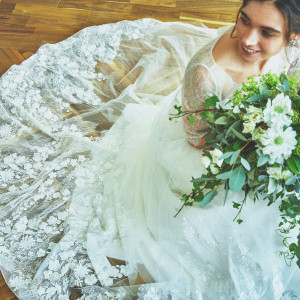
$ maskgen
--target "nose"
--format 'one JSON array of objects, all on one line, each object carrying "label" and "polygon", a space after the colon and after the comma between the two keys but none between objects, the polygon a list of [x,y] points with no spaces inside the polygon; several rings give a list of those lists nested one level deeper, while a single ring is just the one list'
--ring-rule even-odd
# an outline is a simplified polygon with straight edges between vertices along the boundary
[{"label": "nose", "polygon": [[245,34],[244,38],[244,42],[246,46],[250,46],[255,45],[257,44],[259,39],[259,35],[257,31],[253,29],[249,29],[249,31]]}]

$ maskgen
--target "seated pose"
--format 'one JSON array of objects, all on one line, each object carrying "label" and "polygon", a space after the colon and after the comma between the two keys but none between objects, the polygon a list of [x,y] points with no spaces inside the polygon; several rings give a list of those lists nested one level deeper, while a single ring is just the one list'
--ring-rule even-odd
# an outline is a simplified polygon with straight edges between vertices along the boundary
[{"label": "seated pose", "polygon": [[[230,98],[234,90],[251,76],[271,72],[279,74],[283,71],[293,74],[299,68],[300,4],[298,0],[276,0],[270,1],[244,0],[238,15],[236,25],[215,30],[181,23],[164,23],[151,19],[128,21],[87,28],[58,44],[42,46],[36,54],[19,66],[14,66],[0,78],[0,193],[0,269],[9,286],[20,299],[69,299],[70,295],[82,299],[225,299],[247,300],[300,299],[300,270],[295,263],[288,267],[279,253],[283,248],[281,237],[275,232],[281,218],[276,203],[269,207],[265,201],[254,203],[250,198],[243,210],[244,222],[239,225],[232,221],[236,213],[229,200],[224,206],[222,190],[206,208],[186,207],[174,218],[181,205],[181,195],[192,191],[191,176],[199,177],[207,171],[201,162],[203,137],[198,131],[207,125],[198,119],[193,125],[183,119],[169,120],[174,105],[182,105],[185,110],[202,109],[206,98],[216,94],[222,102]],[[243,192],[229,194],[229,199],[237,202],[244,198]]]}]

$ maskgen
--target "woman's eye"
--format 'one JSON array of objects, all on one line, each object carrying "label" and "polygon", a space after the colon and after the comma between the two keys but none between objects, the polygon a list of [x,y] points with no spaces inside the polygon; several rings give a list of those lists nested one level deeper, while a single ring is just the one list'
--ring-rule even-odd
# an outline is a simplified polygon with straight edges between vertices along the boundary
[{"label": "woman's eye", "polygon": [[268,37],[272,37],[273,36],[270,32],[263,30],[262,33],[263,36]]}]

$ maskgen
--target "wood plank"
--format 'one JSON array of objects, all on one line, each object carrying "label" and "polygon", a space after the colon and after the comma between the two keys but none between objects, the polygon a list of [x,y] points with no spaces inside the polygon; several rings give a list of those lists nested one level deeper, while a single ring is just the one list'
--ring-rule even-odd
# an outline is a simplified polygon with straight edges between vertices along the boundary
[{"label": "wood plank", "polygon": [[14,3],[0,2],[0,15],[4,15],[9,14],[7,15],[11,14],[14,9],[16,4]]},{"label": "wood plank", "polygon": [[25,52],[21,51],[21,55],[25,58],[23,59],[27,59],[35,53],[31,52]]},{"label": "wood plank", "polygon": [[100,2],[94,3],[92,7],[93,11],[91,11],[92,14],[94,10],[95,11],[106,11],[119,12],[126,13],[124,12],[130,13],[132,9],[132,5],[128,3],[118,3],[117,6],[115,2],[110,2],[110,1],[108,2]]},{"label": "wood plank", "polygon": [[[94,0],[88,0],[84,1],[80,0],[61,0],[58,5],[59,8],[69,8],[82,9],[86,9],[90,10],[89,9],[94,6],[93,5],[96,2]],[[104,0],[98,0],[97,2],[104,2]]]},{"label": "wood plank", "polygon": [[[21,4],[28,5],[26,6],[35,5],[40,5],[44,6],[57,7],[59,0],[5,0],[2,2],[8,3],[17,4],[15,3]],[[86,0],[82,0],[84,1]]]},{"label": "wood plank", "polygon": [[10,49],[4,49],[4,51],[6,54],[14,64],[18,64],[22,63],[25,59],[24,58],[18,50]]},{"label": "wood plank", "polygon": [[12,292],[8,287],[5,282],[5,281],[1,272],[0,273],[0,292],[1,300],[16,300],[18,299]]},{"label": "wood plank", "polygon": [[137,17],[138,18],[145,18],[143,17],[155,18],[159,20],[168,20],[172,21],[174,20],[178,20],[180,16],[180,12],[175,8],[171,7],[164,7],[152,6],[136,4],[137,5],[133,5],[132,11],[132,15]]},{"label": "wood plank", "polygon": [[0,25],[12,25],[16,26],[25,27],[29,18],[28,16],[24,16],[18,15],[20,16],[8,15],[1,15],[0,13]]},{"label": "wood plank", "polygon": [[176,7],[176,0],[151,0],[149,3],[149,0],[130,0],[130,3],[133,4],[137,4],[149,6],[166,7]]},{"label": "wood plank", "polygon": [[17,3],[13,12],[14,15],[35,16],[35,17],[44,18],[52,18],[55,20],[59,19],[59,18],[63,19],[67,18],[68,19],[73,19],[77,20],[86,21],[89,15],[89,11],[87,10],[82,9],[66,8],[57,8],[39,5],[26,5]]},{"label": "wood plank", "polygon": [[12,64],[13,66],[13,62],[7,55],[2,48],[1,50],[0,48],[0,74],[3,74]]}]

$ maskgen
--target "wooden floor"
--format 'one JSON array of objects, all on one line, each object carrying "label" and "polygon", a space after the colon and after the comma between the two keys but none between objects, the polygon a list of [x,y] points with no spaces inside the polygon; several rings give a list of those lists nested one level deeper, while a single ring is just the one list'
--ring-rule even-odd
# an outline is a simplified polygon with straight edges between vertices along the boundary
[{"label": "wooden floor", "polygon": [[[203,22],[207,27],[215,28],[235,22],[236,14],[242,0],[120,0],[112,0],[108,1],[104,0],[0,0],[0,77],[12,64],[19,64],[36,52],[39,47],[46,43],[56,43],[75,33],[84,27],[125,20],[133,20],[148,17],[157,19],[162,21]],[[7,287],[0,272],[0,300],[8,300],[17,299]]]}]

